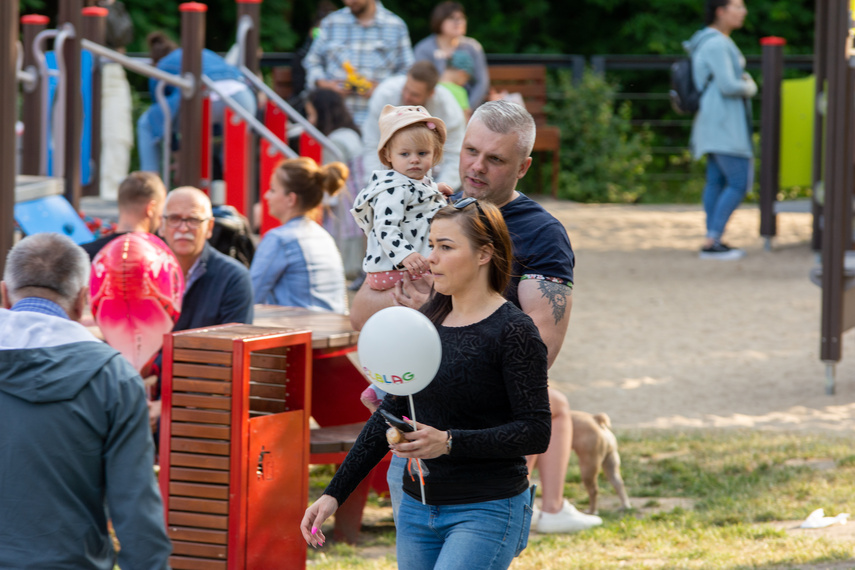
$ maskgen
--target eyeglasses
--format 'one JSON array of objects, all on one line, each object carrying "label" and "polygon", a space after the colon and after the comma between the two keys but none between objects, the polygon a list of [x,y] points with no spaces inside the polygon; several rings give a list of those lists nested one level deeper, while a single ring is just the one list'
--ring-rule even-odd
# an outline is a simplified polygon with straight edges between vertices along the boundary
[{"label": "eyeglasses", "polygon": [[183,217],[176,214],[164,215],[163,217],[167,225],[172,228],[179,228],[184,222],[190,230],[197,230],[203,222],[209,220],[210,217],[203,218],[191,217]]}]

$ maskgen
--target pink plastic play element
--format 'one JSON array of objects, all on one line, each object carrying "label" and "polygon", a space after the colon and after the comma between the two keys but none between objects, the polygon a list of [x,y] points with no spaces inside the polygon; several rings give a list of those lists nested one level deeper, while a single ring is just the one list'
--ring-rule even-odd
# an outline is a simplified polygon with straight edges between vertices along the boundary
[{"label": "pink plastic play element", "polygon": [[184,284],[183,273],[173,253],[160,238],[145,232],[131,232],[115,239],[102,248],[93,261],[90,282],[92,313],[107,343],[118,350],[138,371],[162,348],[163,335],[171,331],[180,313]]}]

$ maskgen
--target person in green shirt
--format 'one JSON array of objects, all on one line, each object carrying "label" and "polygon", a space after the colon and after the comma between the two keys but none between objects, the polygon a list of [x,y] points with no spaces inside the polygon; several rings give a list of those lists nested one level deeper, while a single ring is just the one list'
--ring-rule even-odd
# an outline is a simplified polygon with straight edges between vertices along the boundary
[{"label": "person in green shirt", "polygon": [[449,60],[440,78],[439,84],[445,86],[452,94],[463,110],[464,116],[467,122],[472,112],[469,101],[469,97],[465,87],[474,71],[474,62],[470,54],[461,50],[456,50]]}]

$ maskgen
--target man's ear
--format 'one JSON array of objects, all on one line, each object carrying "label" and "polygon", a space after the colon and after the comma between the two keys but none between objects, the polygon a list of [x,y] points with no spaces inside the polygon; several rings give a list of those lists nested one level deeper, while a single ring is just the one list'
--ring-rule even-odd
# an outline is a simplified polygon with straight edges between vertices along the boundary
[{"label": "man's ear", "polygon": [[0,281],[0,307],[6,309],[10,309],[12,305],[9,299],[7,286],[5,281]]},{"label": "man's ear", "polygon": [[517,179],[519,180],[523,178],[527,173],[532,163],[532,157],[530,156],[523,161],[517,174]]},{"label": "man's ear", "polygon": [[82,287],[76,296],[71,309],[69,316],[73,321],[80,322],[88,304],[89,296],[89,285]]}]

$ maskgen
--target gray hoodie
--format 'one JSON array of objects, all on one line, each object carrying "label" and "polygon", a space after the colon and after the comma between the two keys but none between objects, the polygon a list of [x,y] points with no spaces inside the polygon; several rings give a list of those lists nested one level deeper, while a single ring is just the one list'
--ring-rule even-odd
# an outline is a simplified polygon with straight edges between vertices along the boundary
[{"label": "gray hoodie", "polygon": [[117,558],[107,531],[108,511],[122,547],[117,559],[122,570],[166,568],[171,546],[165,530],[163,507],[153,471],[153,446],[143,385],[138,374],[116,350],[97,340],[80,323],[37,312],[0,310],[0,568],[62,568],[111,570]]},{"label": "gray hoodie", "polygon": [[745,73],[745,58],[731,38],[712,28],[705,27],[694,34],[690,40],[684,43],[684,47],[691,57],[695,86],[703,92],[700,102],[700,108],[694,119],[690,144],[695,160],[708,153],[718,153],[747,158],[753,157],[753,146],[751,138],[750,107],[747,100],[757,94],[757,87],[753,79]]}]

